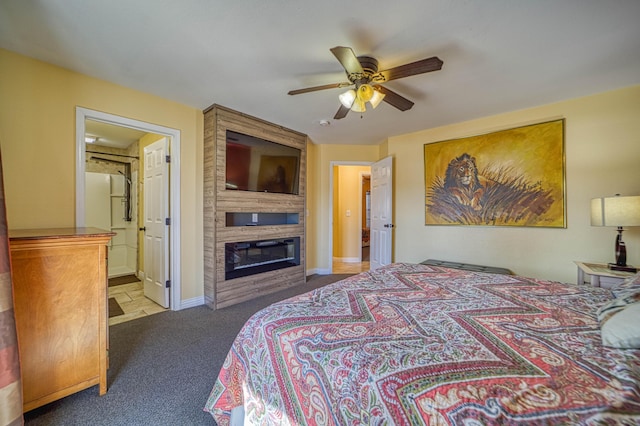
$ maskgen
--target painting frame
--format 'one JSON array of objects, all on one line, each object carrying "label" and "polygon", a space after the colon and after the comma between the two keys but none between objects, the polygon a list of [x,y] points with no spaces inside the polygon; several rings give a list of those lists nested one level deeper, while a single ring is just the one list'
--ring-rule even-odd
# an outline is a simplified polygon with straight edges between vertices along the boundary
[{"label": "painting frame", "polygon": [[499,130],[488,133],[424,144],[425,226],[434,225],[492,226],[559,228],[566,228],[565,119],[563,118]]}]

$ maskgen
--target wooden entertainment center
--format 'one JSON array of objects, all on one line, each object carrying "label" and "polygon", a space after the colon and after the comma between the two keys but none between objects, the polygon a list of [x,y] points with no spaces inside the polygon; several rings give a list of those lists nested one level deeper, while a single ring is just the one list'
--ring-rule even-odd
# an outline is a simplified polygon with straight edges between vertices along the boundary
[{"label": "wooden entertainment center", "polygon": [[[204,111],[204,178],[204,293],[206,305],[214,309],[218,309],[262,296],[294,285],[303,284],[306,278],[305,255],[305,204],[306,182],[306,135],[215,104]],[[249,191],[229,189],[226,175],[227,131],[243,134],[301,150],[298,168],[297,194]],[[255,251],[265,247],[280,245],[286,243],[296,248],[295,266],[288,264],[280,269],[263,271],[249,275],[226,279],[229,275],[229,257],[234,255],[231,247],[242,247],[244,251]]]}]

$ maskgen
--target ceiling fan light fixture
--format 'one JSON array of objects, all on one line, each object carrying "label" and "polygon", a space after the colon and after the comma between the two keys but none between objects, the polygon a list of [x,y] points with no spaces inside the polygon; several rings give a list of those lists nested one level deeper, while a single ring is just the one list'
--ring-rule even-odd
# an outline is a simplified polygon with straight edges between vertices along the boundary
[{"label": "ceiling fan light fixture", "polygon": [[364,102],[367,102],[371,100],[374,95],[374,90],[371,85],[365,83],[360,85],[357,90],[358,91],[357,96],[358,98]]},{"label": "ceiling fan light fixture", "polygon": [[357,97],[356,98],[351,107],[351,111],[358,112],[365,112],[366,110],[365,101]]},{"label": "ceiling fan light fixture", "polygon": [[386,95],[377,90],[374,90],[373,96],[372,97],[369,102],[371,102],[370,103],[374,109],[381,103],[385,96]]},{"label": "ceiling fan light fixture", "polygon": [[372,108],[376,108],[383,100],[401,111],[406,111],[412,108],[415,103],[380,84],[389,81],[440,70],[443,64],[442,60],[435,56],[410,63],[379,71],[377,59],[366,56],[357,56],[350,47],[338,46],[329,49],[345,70],[348,80],[336,83],[327,84],[288,91],[289,96],[329,89],[342,88],[355,85],[355,90],[351,89],[338,96],[341,104],[333,119],[337,120],[346,117],[349,111],[362,112],[366,110],[366,102],[370,102]]},{"label": "ceiling fan light fixture", "polygon": [[349,90],[339,95],[339,99],[341,104],[346,108],[351,108],[356,98],[356,91],[352,89],[349,89]]}]

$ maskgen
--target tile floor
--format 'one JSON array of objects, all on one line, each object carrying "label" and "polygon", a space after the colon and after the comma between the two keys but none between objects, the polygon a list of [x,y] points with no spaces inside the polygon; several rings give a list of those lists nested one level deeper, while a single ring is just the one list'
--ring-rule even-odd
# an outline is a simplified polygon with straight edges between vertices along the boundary
[{"label": "tile floor", "polygon": [[370,261],[365,261],[358,263],[350,263],[337,261],[333,261],[332,268],[332,274],[342,274],[359,273],[364,271],[368,271],[370,268]]},{"label": "tile floor", "polygon": [[109,297],[115,297],[118,303],[124,312],[124,314],[116,317],[109,318],[109,325],[118,324],[138,318],[165,311],[167,310],[144,296],[143,284],[139,282],[130,283],[107,288]]}]

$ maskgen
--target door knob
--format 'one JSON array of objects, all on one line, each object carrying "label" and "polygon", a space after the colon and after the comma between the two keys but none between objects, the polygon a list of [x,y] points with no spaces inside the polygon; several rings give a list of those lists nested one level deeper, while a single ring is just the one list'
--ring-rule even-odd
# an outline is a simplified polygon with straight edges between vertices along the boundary
[{"label": "door knob", "polygon": [[138,231],[146,231],[146,227],[142,227],[138,229],[140,230]]}]

